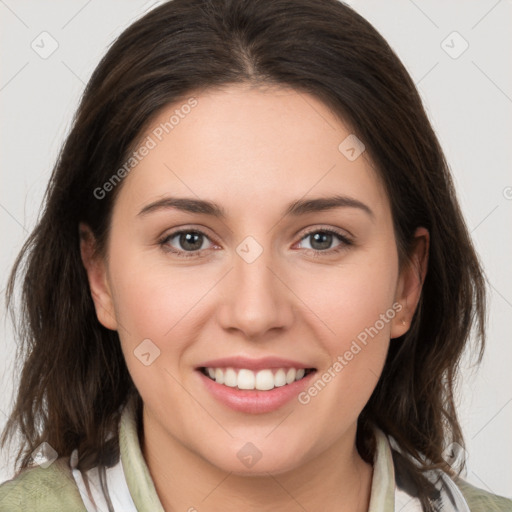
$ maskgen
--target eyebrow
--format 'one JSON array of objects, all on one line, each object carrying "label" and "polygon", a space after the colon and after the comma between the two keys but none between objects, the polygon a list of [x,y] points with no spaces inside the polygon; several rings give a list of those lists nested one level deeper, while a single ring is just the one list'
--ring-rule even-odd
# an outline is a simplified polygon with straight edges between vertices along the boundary
[{"label": "eyebrow", "polygon": [[[356,208],[362,210],[374,220],[375,216],[374,212],[364,203],[354,198],[340,195],[317,198],[312,199],[298,200],[289,204],[284,211],[283,216],[289,215],[295,217],[311,213],[320,212],[342,207]],[[228,217],[226,211],[219,205],[211,201],[192,198],[176,197],[166,197],[147,205],[139,212],[137,216],[144,216],[148,214],[159,210],[174,209],[192,213],[196,213],[208,215],[224,220]]]}]

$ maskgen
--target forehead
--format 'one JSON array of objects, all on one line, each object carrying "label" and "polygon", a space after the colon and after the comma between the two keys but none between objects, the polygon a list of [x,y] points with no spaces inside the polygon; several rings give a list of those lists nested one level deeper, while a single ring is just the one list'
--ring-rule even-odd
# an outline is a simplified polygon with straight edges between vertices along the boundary
[{"label": "forehead", "polygon": [[270,209],[303,197],[339,194],[349,195],[365,201],[378,214],[389,207],[383,186],[364,150],[358,158],[353,158],[363,147],[357,146],[352,150],[354,140],[349,128],[323,103],[311,95],[285,88],[252,89],[242,84],[207,90],[165,107],[152,120],[135,147],[139,154],[136,164],[126,177],[121,196],[129,196],[133,209],[167,194],[194,196],[225,204],[228,198],[233,208]]}]

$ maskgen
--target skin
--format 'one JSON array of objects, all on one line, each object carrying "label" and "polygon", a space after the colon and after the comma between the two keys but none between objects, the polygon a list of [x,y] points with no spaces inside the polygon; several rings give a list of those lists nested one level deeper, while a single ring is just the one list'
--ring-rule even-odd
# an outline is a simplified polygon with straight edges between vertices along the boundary
[{"label": "skin", "polygon": [[[388,196],[365,153],[350,162],[337,146],[352,132],[317,98],[285,88],[252,89],[238,85],[202,92],[196,96],[198,103],[126,177],[115,203],[106,259],[93,256],[94,241],[92,235],[82,240],[82,255],[99,321],[106,327],[118,331],[127,366],[143,400],[143,453],[165,510],[236,511],[367,511],[370,499],[372,466],[361,459],[355,445],[356,421],[380,377],[390,342],[407,331],[419,299],[427,265],[429,233],[418,227],[411,264],[400,271]],[[322,372],[349,349],[352,341],[397,302],[404,308],[390,320],[320,393],[305,406],[294,399],[275,412],[260,414],[240,413],[221,404],[207,392],[195,368],[203,360],[240,354],[254,359],[269,355],[299,360]],[[330,196],[336,193],[351,196],[372,208],[374,218],[358,208],[344,207],[295,217],[282,215],[286,205],[295,200]],[[226,209],[226,219],[169,208],[138,216],[142,208],[168,195],[212,200]],[[194,257],[181,258],[163,248],[158,240],[178,229],[199,229],[207,235],[197,242]],[[322,246],[304,232],[311,229],[333,228],[354,241],[348,246],[335,236]],[[160,356],[146,367],[133,353],[143,339],[149,339],[160,349]],[[235,250],[250,235],[264,248],[260,256],[249,265]],[[236,454],[249,441],[263,454],[251,469],[242,465]],[[152,122],[144,137],[185,102],[166,107]],[[165,246],[186,252],[178,236],[167,241]]]}]

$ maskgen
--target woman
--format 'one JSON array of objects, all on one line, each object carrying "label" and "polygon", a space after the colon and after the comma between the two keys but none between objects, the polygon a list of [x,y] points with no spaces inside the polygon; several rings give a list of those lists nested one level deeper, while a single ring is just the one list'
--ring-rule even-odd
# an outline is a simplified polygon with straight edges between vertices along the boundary
[{"label": "woman", "polygon": [[128,28],[108,51],[91,78],[49,185],[44,213],[15,264],[8,292],[9,298],[24,263],[23,294],[26,357],[18,396],[2,441],[19,426],[25,441],[19,456],[22,472],[0,487],[0,510],[225,510],[272,511],[512,510],[512,502],[464,483],[451,457],[464,444],[452,393],[456,369],[474,320],[482,352],[484,343],[485,293],[483,272],[463,221],[445,159],[409,75],[382,37],[360,16],[337,0],[228,1],[175,0],[162,5]]}]

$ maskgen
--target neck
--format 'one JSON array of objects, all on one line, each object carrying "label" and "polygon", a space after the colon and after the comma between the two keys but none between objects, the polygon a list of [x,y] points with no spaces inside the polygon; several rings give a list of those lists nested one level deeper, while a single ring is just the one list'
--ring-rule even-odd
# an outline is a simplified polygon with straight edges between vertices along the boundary
[{"label": "neck", "polygon": [[237,512],[241,510],[249,512],[305,512],[367,512],[369,506],[373,468],[361,458],[355,446],[355,428],[324,451],[299,467],[284,472],[250,476],[244,476],[222,470],[188,448],[159,425],[155,418],[148,416],[144,407],[142,451],[162,505],[167,512],[179,511],[202,512]]}]

